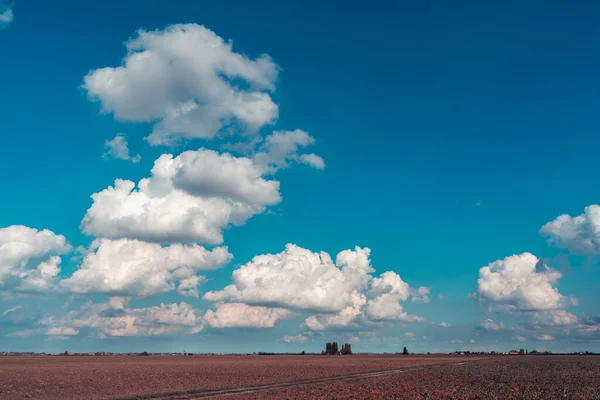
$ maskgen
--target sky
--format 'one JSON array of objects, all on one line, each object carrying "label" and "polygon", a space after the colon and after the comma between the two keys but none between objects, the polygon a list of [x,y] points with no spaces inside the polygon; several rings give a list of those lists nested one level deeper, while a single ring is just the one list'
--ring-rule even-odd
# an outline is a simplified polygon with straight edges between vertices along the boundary
[{"label": "sky", "polygon": [[600,212],[597,167],[600,54],[597,49],[599,4],[592,2],[413,2],[221,1],[105,1],[97,4],[68,0],[52,2],[18,0],[0,5],[0,182],[0,351],[318,352],[327,341],[349,342],[357,352],[429,352],[511,350],[600,351]]}]

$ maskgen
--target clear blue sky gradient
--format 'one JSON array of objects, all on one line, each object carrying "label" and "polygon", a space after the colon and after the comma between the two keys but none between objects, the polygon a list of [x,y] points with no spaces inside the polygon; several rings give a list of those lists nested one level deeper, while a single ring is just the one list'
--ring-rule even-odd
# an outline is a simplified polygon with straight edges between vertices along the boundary
[{"label": "clear blue sky gradient", "polygon": [[[82,234],[78,225],[91,203],[90,195],[111,185],[116,177],[137,180],[147,176],[154,160],[163,152],[183,150],[151,147],[144,141],[149,125],[117,122],[109,115],[102,115],[79,86],[90,69],[118,65],[125,53],[123,43],[140,28],[162,29],[173,23],[199,23],[234,43],[234,50],[255,57],[266,52],[283,68],[274,97],[281,109],[277,129],[304,129],[317,139],[314,150],[327,161],[324,172],[295,167],[278,173],[284,202],[273,208],[274,213],[254,216],[243,226],[226,230],[225,241],[236,260],[210,276],[202,291],[221,289],[230,282],[232,269],[259,254],[280,252],[287,243],[333,254],[356,245],[370,247],[376,271],[396,270],[411,286],[432,286],[431,304],[406,304],[407,309],[428,321],[414,326],[392,325],[378,332],[379,337],[405,337],[406,331],[428,339],[368,342],[365,335],[355,347],[365,351],[395,351],[402,346],[421,351],[450,350],[460,347],[508,349],[514,347],[599,350],[598,343],[537,342],[513,343],[505,336],[489,336],[469,345],[477,324],[491,315],[466,295],[476,291],[479,268],[495,260],[526,251],[551,260],[567,252],[548,245],[538,229],[561,214],[577,215],[600,199],[598,169],[600,89],[599,2],[535,1],[324,2],[320,1],[104,1],[100,2],[15,0],[13,22],[0,30],[0,183],[0,227],[19,224],[63,234],[74,245],[87,246],[93,239]],[[236,351],[320,351],[322,338],[299,345],[282,343],[278,337],[299,334],[302,319],[290,319],[269,330],[215,330],[200,336],[100,339],[78,336],[62,342],[4,336],[32,322],[0,321],[1,350],[158,350],[223,351],[233,342]],[[570,270],[559,283],[560,293],[576,295],[580,303],[569,310],[578,316],[600,314],[600,272],[594,260],[569,255]],[[127,133],[132,153],[142,153],[141,164],[102,160],[103,143],[119,132]],[[42,300],[0,298],[0,312],[18,304],[27,305],[32,319],[49,311],[62,312],[67,295]],[[183,300],[172,292],[153,299],[134,299],[135,306]],[[67,261],[60,276],[70,276],[77,264]],[[187,144],[188,149],[213,145],[198,139]],[[211,305],[201,300],[185,300],[205,310]],[[444,331],[436,325],[443,320],[454,326]]]}]

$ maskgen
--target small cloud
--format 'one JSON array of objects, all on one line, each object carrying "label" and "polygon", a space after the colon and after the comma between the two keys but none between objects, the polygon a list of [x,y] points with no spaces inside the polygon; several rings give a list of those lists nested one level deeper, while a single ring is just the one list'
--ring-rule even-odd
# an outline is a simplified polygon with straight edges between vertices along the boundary
[{"label": "small cloud", "polygon": [[473,338],[472,340],[471,338],[470,343],[476,343],[476,342]]},{"label": "small cloud", "polygon": [[451,324],[450,324],[446,322],[442,322],[438,325],[443,328],[447,328],[451,327]]},{"label": "small cloud", "polygon": [[132,157],[129,153],[128,143],[126,138],[124,134],[118,133],[113,139],[105,141],[104,146],[105,151],[102,156],[103,158],[108,159],[119,159],[129,161],[133,163],[139,163],[142,157],[138,154]]},{"label": "small cloud", "polygon": [[310,166],[317,169],[322,170],[325,168],[325,163],[323,158],[313,153],[309,154],[304,154],[300,156],[300,160],[301,162]]},{"label": "small cloud", "polygon": [[295,336],[284,336],[280,339],[286,343],[290,343],[301,344],[306,343],[307,339],[307,337],[301,334],[299,334]]},{"label": "small cloud", "polygon": [[482,203],[480,202],[482,201],[477,201],[475,204],[476,207],[480,207]]},{"label": "small cloud", "polygon": [[526,340],[528,339],[522,336],[518,335],[516,336],[515,336],[511,339],[522,342],[528,341]]},{"label": "small cloud", "polygon": [[461,344],[465,342],[461,340],[453,340],[451,341],[450,342],[450,343],[455,344]]},{"label": "small cloud", "polygon": [[540,335],[535,337],[537,340],[544,341],[553,341],[556,339],[553,336],[549,335]]},{"label": "small cloud", "polygon": [[348,343],[353,344],[358,343],[362,340],[358,337],[351,337],[348,341]]},{"label": "small cloud", "polygon": [[47,335],[54,336],[73,336],[79,334],[79,330],[69,327],[59,328],[61,327],[53,327],[55,328],[50,328],[46,333]]},{"label": "small cloud", "polygon": [[502,321],[498,322],[493,321],[492,319],[488,319],[479,324],[481,328],[491,331],[498,331],[504,328],[504,325]]},{"label": "small cloud", "polygon": [[11,8],[6,6],[2,6],[0,3],[0,27],[6,26],[12,22],[14,18],[14,16],[13,12]]},{"label": "small cloud", "polygon": [[8,334],[5,336],[14,337],[28,337],[33,336],[36,332],[33,330],[29,329],[25,329],[25,330],[16,331]]},{"label": "small cloud", "polygon": [[23,306],[18,306],[8,309],[1,314],[0,318],[2,318],[11,313],[23,308]]}]

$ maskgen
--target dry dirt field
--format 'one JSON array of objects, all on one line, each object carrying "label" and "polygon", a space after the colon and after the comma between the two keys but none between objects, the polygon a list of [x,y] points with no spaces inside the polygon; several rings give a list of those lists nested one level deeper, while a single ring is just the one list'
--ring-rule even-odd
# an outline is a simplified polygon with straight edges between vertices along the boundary
[{"label": "dry dirt field", "polygon": [[600,357],[530,357],[406,356],[268,356],[110,356],[98,357],[76,356],[17,357],[0,357],[0,399],[99,399],[108,398],[175,399],[224,398],[235,399],[431,399],[518,398],[536,399],[559,398],[574,398],[589,399],[600,398]]}]

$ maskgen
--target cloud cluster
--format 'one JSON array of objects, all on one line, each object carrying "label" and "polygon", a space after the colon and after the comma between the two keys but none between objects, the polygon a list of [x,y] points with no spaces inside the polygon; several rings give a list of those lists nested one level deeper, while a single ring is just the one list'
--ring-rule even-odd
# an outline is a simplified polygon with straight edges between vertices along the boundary
[{"label": "cloud cluster", "polygon": [[111,159],[111,158],[129,161],[133,163],[139,163],[142,157],[138,154],[132,157],[129,152],[128,144],[127,140],[123,134],[117,134],[114,138],[110,140],[106,140],[104,144],[105,151],[103,154],[103,158]]},{"label": "cloud cluster", "polygon": [[216,305],[216,311],[208,310],[204,316],[204,322],[214,328],[272,328],[278,320],[289,317],[293,314],[288,310],[280,308],[272,308],[256,306],[251,306],[241,303],[220,303]]},{"label": "cloud cluster", "polygon": [[71,277],[62,281],[62,286],[77,294],[101,293],[113,295],[140,296],[150,296],[173,290],[177,282],[179,293],[187,296],[198,297],[197,285],[204,279],[196,274],[202,270],[211,270],[220,268],[232,258],[226,247],[216,247],[210,251],[196,244],[185,245],[175,244],[166,247],[156,244],[126,239],[113,240],[99,239],[93,242],[79,269],[75,271]]},{"label": "cloud cluster", "polygon": [[86,234],[113,239],[126,238],[158,243],[199,242],[218,244],[223,242],[222,230],[232,225],[242,225],[250,217],[264,211],[266,207],[280,202],[279,181],[263,179],[261,170],[251,159],[244,157],[235,157],[227,153],[220,154],[210,150],[202,149],[195,151],[187,151],[174,158],[171,154],[163,154],[155,161],[150,178],[142,179],[137,186],[131,181],[118,179],[113,186],[92,195],[93,202],[80,225]]},{"label": "cloud cluster", "polygon": [[522,310],[547,310],[560,309],[566,304],[566,300],[553,285],[563,276],[559,272],[544,265],[542,261],[529,252],[518,255],[513,255],[502,260],[498,260],[479,270],[478,293],[490,301],[507,305]]},{"label": "cloud cluster", "polygon": [[212,302],[233,302],[320,314],[307,317],[306,324],[310,329],[319,330],[332,326],[347,326],[358,318],[367,318],[373,321],[418,321],[422,318],[407,314],[400,303],[409,297],[410,288],[395,272],[384,272],[379,278],[373,278],[370,257],[370,249],[357,247],[353,250],[344,250],[338,254],[334,263],[330,255],[324,252],[316,253],[289,243],[282,253],[259,255],[232,273],[232,284],[219,291],[207,292],[203,298]]},{"label": "cloud cluster", "polygon": [[[550,326],[571,324],[577,321],[576,317],[564,309],[572,302],[567,297],[562,295],[554,285],[562,278],[562,274],[546,265],[531,253],[524,253],[519,255],[513,255],[502,260],[498,260],[480,269],[478,284],[478,296],[482,301],[510,312],[516,312],[531,325],[541,325]],[[492,327],[492,323],[488,323],[488,327]]]},{"label": "cloud cluster", "polygon": [[231,42],[227,42],[205,27],[194,24],[171,25],[164,30],[148,31],[140,30],[136,37],[126,42],[127,53],[121,66],[101,68],[91,71],[84,79],[83,87],[88,93],[90,99],[100,102],[103,111],[114,115],[119,120],[153,123],[152,133],[146,138],[153,145],[170,144],[182,138],[212,138],[227,128],[249,134],[256,132],[266,125],[274,123],[278,116],[278,107],[269,94],[274,90],[279,68],[267,54],[254,59],[233,51]]},{"label": "cloud cluster", "polygon": [[54,287],[56,277],[60,271],[61,255],[70,251],[71,247],[64,236],[56,234],[48,230],[38,230],[24,226],[15,225],[0,229],[0,290],[12,290],[28,292],[34,292],[47,291]]},{"label": "cloud cluster", "polygon": [[582,255],[594,255],[600,253],[600,205],[591,205],[585,208],[584,213],[576,217],[572,217],[566,214],[561,215],[554,220],[546,224],[541,228],[540,232],[543,236],[547,237],[550,243],[562,248],[567,248],[571,253]]},{"label": "cloud cluster", "polygon": [[126,307],[130,299],[121,297],[112,297],[105,303],[96,303],[88,302],[78,309],[70,311],[66,316],[57,319],[51,316],[40,320],[39,325],[47,326],[46,335],[76,335],[85,330],[100,338],[131,336],[154,336],[169,335],[182,332],[195,333],[202,329],[202,319],[198,311],[185,302],[169,304],[161,304],[157,306],[142,308],[134,308]]}]

